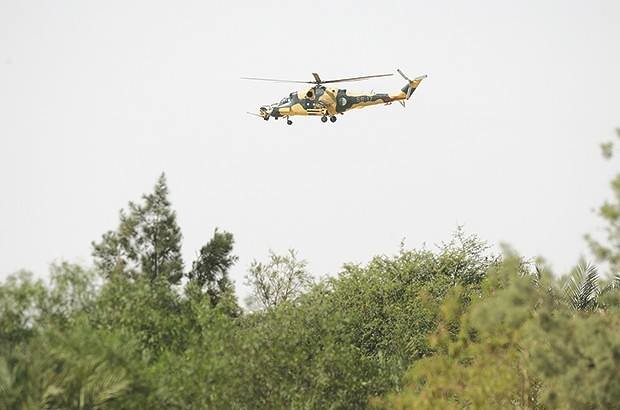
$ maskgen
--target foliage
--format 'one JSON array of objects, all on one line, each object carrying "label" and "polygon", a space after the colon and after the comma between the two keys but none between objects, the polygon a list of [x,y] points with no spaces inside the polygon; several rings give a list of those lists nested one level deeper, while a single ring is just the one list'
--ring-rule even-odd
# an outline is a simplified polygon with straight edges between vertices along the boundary
[{"label": "foliage", "polygon": [[[39,328],[36,334],[13,344],[11,363],[19,363],[28,369],[35,369],[27,357],[53,368],[57,364],[68,372],[51,373],[43,382],[25,390],[39,404],[48,386],[54,387],[46,397],[58,406],[74,406],[58,400],[66,394],[88,396],[91,404],[101,402],[90,390],[90,378],[114,393],[115,408],[335,408],[365,407],[368,397],[382,394],[398,387],[402,374],[410,363],[434,352],[426,340],[437,324],[437,306],[451,289],[458,287],[474,293],[479,292],[483,270],[494,264],[496,259],[480,252],[484,247],[478,240],[460,233],[455,240],[443,245],[437,251],[401,249],[398,255],[376,257],[366,265],[346,265],[339,277],[322,280],[305,293],[290,293],[268,309],[239,316],[231,314],[225,297],[214,305],[210,297],[196,297],[196,275],[190,281],[181,295],[163,278],[154,282],[143,276],[110,276],[99,286],[92,272],[65,263],[62,278],[56,274],[48,289],[40,284],[43,295],[65,295],[49,299],[52,305],[35,301],[31,321]],[[292,272],[301,272],[306,266],[291,253],[287,256]],[[90,340],[75,346],[81,333],[100,340],[92,346],[95,352],[86,349]],[[219,247],[218,260],[225,260],[230,254],[226,247]],[[25,384],[16,383],[6,389],[16,392]],[[11,293],[24,293],[23,286],[12,286]],[[20,357],[14,346],[20,346],[25,353]],[[121,361],[109,362],[109,357],[121,357]],[[31,378],[35,371],[30,370],[25,379]],[[209,251],[203,261],[211,260]]]},{"label": "foliage", "polygon": [[[244,312],[238,305],[229,271],[236,262],[233,234],[217,230],[200,250],[189,272],[182,272],[181,235],[163,174],[152,193],[144,196],[141,204],[130,203],[128,212],[121,211],[119,229],[106,233],[93,250],[95,270],[64,262],[51,265],[48,283],[36,279],[28,272],[19,272],[0,283],[0,408],[13,409],[205,409],[419,408],[562,408],[569,409],[620,408],[620,274],[608,281],[599,276],[597,268],[582,261],[564,277],[555,278],[541,260],[534,265],[505,246],[503,256],[494,255],[484,241],[458,228],[452,239],[432,249],[402,249],[395,255],[377,255],[365,264],[345,264],[339,274],[315,282],[293,249],[283,256],[270,252],[267,262],[252,261],[247,277],[257,309]],[[609,244],[591,246],[613,267],[620,252],[620,233],[612,205],[607,208]]]},{"label": "foliage", "polygon": [[[612,189],[613,197],[613,201],[606,201],[598,208],[598,215],[605,223],[606,242],[599,241],[594,236],[587,234],[585,238],[593,254],[600,261],[608,264],[613,275],[620,274],[620,174],[617,174],[612,180],[610,184]],[[608,160],[613,158],[613,142],[610,141],[601,145],[603,157]],[[616,131],[617,137],[620,138],[620,127]]]},{"label": "foliage", "polygon": [[[619,408],[620,381],[617,377],[620,366],[620,338],[615,330],[620,319],[617,309],[610,307],[608,311],[594,310],[592,306],[599,306],[595,293],[589,290],[594,269],[577,268],[571,276],[584,279],[577,282],[577,297],[569,290],[566,298],[562,297],[563,290],[552,278],[544,275],[542,279],[543,285],[537,286],[519,271],[520,261],[508,259],[484,281],[485,292],[475,300],[470,309],[454,313],[453,306],[459,306],[460,291],[446,300],[442,309],[441,325],[431,339],[438,353],[415,363],[407,373],[405,390],[372,400],[377,408],[532,408],[564,408],[571,409],[594,408]],[[455,333],[447,330],[457,316],[459,332]]]},{"label": "foliage", "polygon": [[528,350],[527,362],[531,372],[541,381],[539,402],[546,408],[557,408],[580,409],[588,408],[605,409],[620,409],[620,336],[617,330],[620,326],[620,316],[618,310],[589,313],[574,313],[566,309],[544,309],[524,329],[525,336],[523,344]]},{"label": "foliage", "polygon": [[48,408],[104,409],[109,404],[126,394],[131,383],[124,358],[128,348],[127,341],[120,341],[113,332],[99,332],[89,326],[85,317],[93,311],[94,295],[94,274],[75,265],[62,263],[51,267],[51,283],[47,287],[40,281],[32,281],[31,275],[24,273],[9,277],[5,284],[0,287],[1,300],[9,302],[3,308],[19,302],[12,306],[22,309],[17,315],[14,309],[2,309],[2,329],[9,330],[2,333],[0,356],[0,408],[13,409]]},{"label": "foliage", "polygon": [[152,283],[144,279],[129,281],[123,278],[108,281],[102,290],[93,314],[89,316],[90,322],[95,328],[107,331],[118,331],[129,334],[139,343],[144,359],[150,360],[168,350],[181,351],[186,344],[187,338],[184,332],[188,318],[182,315],[183,306],[179,295],[163,281]]},{"label": "foliage", "polygon": [[487,245],[475,236],[466,236],[460,228],[449,243],[442,244],[436,252],[424,249],[407,251],[403,249],[395,257],[377,256],[366,266],[346,265],[338,280],[331,282],[334,289],[334,309],[343,311],[349,319],[349,331],[354,335],[358,345],[367,355],[374,356],[383,355],[405,366],[414,358],[420,358],[433,353],[427,342],[427,336],[437,325],[438,307],[450,289],[456,286],[463,286],[467,295],[464,300],[468,300],[469,294],[477,292],[487,269],[497,263],[497,258],[487,254]]},{"label": "foliage", "polygon": [[595,266],[581,263],[576,266],[570,274],[565,283],[564,292],[567,303],[572,310],[589,311],[594,310],[598,308],[598,295],[600,291],[598,287],[598,274]]},{"label": "foliage", "polygon": [[27,341],[35,335],[38,322],[41,316],[41,307],[46,299],[47,295],[47,290],[44,284],[41,280],[34,281],[32,273],[25,271],[21,271],[13,275],[10,275],[0,287],[0,354],[4,353],[13,346],[24,341]]},{"label": "foliage", "polygon": [[272,251],[269,252],[269,258],[268,262],[264,263],[254,260],[251,264],[248,275],[246,275],[246,284],[251,287],[252,293],[249,299],[249,304],[258,306],[260,308],[274,307],[282,303],[292,301],[302,293],[310,288],[313,282],[310,274],[306,270],[307,262],[304,260],[297,260],[296,250],[290,249],[286,255],[278,255]]},{"label": "foliage", "polygon": [[164,279],[171,284],[178,284],[183,274],[183,263],[180,251],[182,234],[176,222],[176,216],[168,199],[168,191],[165,175],[161,174],[152,193],[143,196],[143,204],[129,203],[129,214],[121,209],[120,216],[120,224],[117,230],[105,233],[99,243],[93,243],[93,254],[96,266],[105,276],[110,277],[120,275],[132,278],[144,277],[151,281]]},{"label": "foliage", "polygon": [[195,287],[188,291],[195,296],[204,295],[208,297],[211,307],[215,307],[224,299],[228,298],[233,307],[231,313],[238,316],[239,312],[234,294],[234,286],[229,277],[229,269],[237,262],[238,257],[232,254],[234,242],[233,235],[227,232],[220,232],[216,229],[211,240],[204,246],[200,250],[198,258],[193,262],[192,269],[187,275],[190,287]]}]

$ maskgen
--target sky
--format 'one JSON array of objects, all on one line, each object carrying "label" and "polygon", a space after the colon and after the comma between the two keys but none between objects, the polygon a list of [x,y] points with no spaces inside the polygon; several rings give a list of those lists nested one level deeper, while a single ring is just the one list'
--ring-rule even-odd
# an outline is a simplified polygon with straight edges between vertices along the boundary
[{"label": "sky", "polygon": [[[610,195],[608,181],[617,168],[601,159],[599,143],[614,137],[614,128],[620,127],[620,3],[616,1],[318,1],[306,2],[244,1],[39,1],[1,0],[0,11],[0,279],[22,268],[45,278],[49,263],[61,260],[90,264],[91,242],[118,225],[118,211],[151,190],[161,172],[167,175],[172,200],[183,234],[183,251],[187,267],[217,227],[234,233],[239,260],[231,275],[243,294],[243,278],[252,259],[265,260],[269,249],[279,252],[295,247],[315,276],[336,274],[344,262],[364,263],[374,255],[396,253],[404,237],[407,247],[433,246],[449,239],[458,224],[495,246],[506,241],[525,256],[543,255],[560,274],[588,252],[582,236],[587,232],[600,233],[603,225],[592,210]],[[324,79],[395,72],[398,67],[411,77],[428,74],[404,109],[397,104],[348,112],[334,123],[322,124],[318,117],[295,118],[292,127],[281,121],[265,121],[245,114],[295,91],[295,85],[244,81],[238,77],[247,76],[311,80],[314,71]],[[353,91],[395,92],[405,84],[399,75],[340,85]]]}]

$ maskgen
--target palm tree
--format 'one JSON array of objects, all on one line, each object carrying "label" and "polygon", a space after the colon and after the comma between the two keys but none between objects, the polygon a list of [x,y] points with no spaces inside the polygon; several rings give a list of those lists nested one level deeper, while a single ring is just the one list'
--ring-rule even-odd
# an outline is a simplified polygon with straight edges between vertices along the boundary
[{"label": "palm tree", "polygon": [[563,288],[564,298],[569,307],[575,311],[592,311],[597,309],[599,305],[599,298],[601,291],[598,284],[599,278],[598,272],[596,266],[588,263],[580,262],[571,272],[568,277]]},{"label": "palm tree", "polygon": [[[90,410],[114,408],[114,402],[128,393],[132,383],[125,366],[116,359],[116,351],[120,347],[112,345],[98,345],[95,339],[98,335],[91,337],[80,332],[63,335],[49,335],[33,342],[23,351],[13,351],[8,357],[0,356],[0,409],[14,410],[45,409],[63,409]],[[111,348],[112,352],[104,352],[104,348]]]},{"label": "palm tree", "polygon": [[124,364],[118,362],[117,358],[121,348],[118,341],[111,342],[87,329],[79,328],[68,334],[49,334],[43,355],[46,364],[43,370],[43,381],[41,403],[43,408],[55,409],[60,408],[74,409],[78,410],[107,408],[111,401],[118,399],[127,393],[131,383]]},{"label": "palm tree", "polygon": [[41,400],[44,408],[52,409],[61,408],[69,408],[79,410],[105,408],[105,405],[125,394],[130,384],[129,380],[125,371],[110,365],[101,358],[91,357],[84,357],[79,362],[67,367],[59,373],[49,375],[46,387]]}]

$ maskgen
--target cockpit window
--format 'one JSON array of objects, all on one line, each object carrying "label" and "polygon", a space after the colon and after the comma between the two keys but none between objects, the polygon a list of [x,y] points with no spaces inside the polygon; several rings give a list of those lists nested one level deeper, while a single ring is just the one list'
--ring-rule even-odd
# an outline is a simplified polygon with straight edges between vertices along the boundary
[{"label": "cockpit window", "polygon": [[282,99],[279,104],[280,105],[288,104],[290,101],[288,97],[286,97]]}]

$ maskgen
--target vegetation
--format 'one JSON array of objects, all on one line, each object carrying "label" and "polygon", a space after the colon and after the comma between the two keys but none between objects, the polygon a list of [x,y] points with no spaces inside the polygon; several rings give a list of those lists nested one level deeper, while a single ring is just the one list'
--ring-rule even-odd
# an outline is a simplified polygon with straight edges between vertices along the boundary
[{"label": "vegetation", "polygon": [[[231,409],[396,408],[400,409],[465,408],[620,409],[620,277],[602,277],[595,266],[581,262],[565,276],[555,277],[544,264],[528,261],[509,249],[496,256],[481,239],[458,228],[451,240],[432,249],[401,249],[393,256],[375,256],[366,264],[345,264],[339,274],[316,281],[293,249],[283,256],[270,251],[266,262],[253,261],[245,279],[252,289],[248,311],[240,307],[229,272],[236,262],[233,234],[216,229],[187,271],[181,258],[181,232],[168,197],[168,187],[162,174],[152,192],[120,213],[120,225],[93,244],[93,269],[67,263],[52,265],[48,282],[37,280],[25,270],[9,276],[0,286],[0,408],[5,409]],[[595,256],[615,273],[620,255],[620,181],[620,175],[612,184],[616,202],[603,205],[600,212],[609,229],[607,241],[586,238]],[[604,154],[610,158],[614,146],[605,143]]]}]

